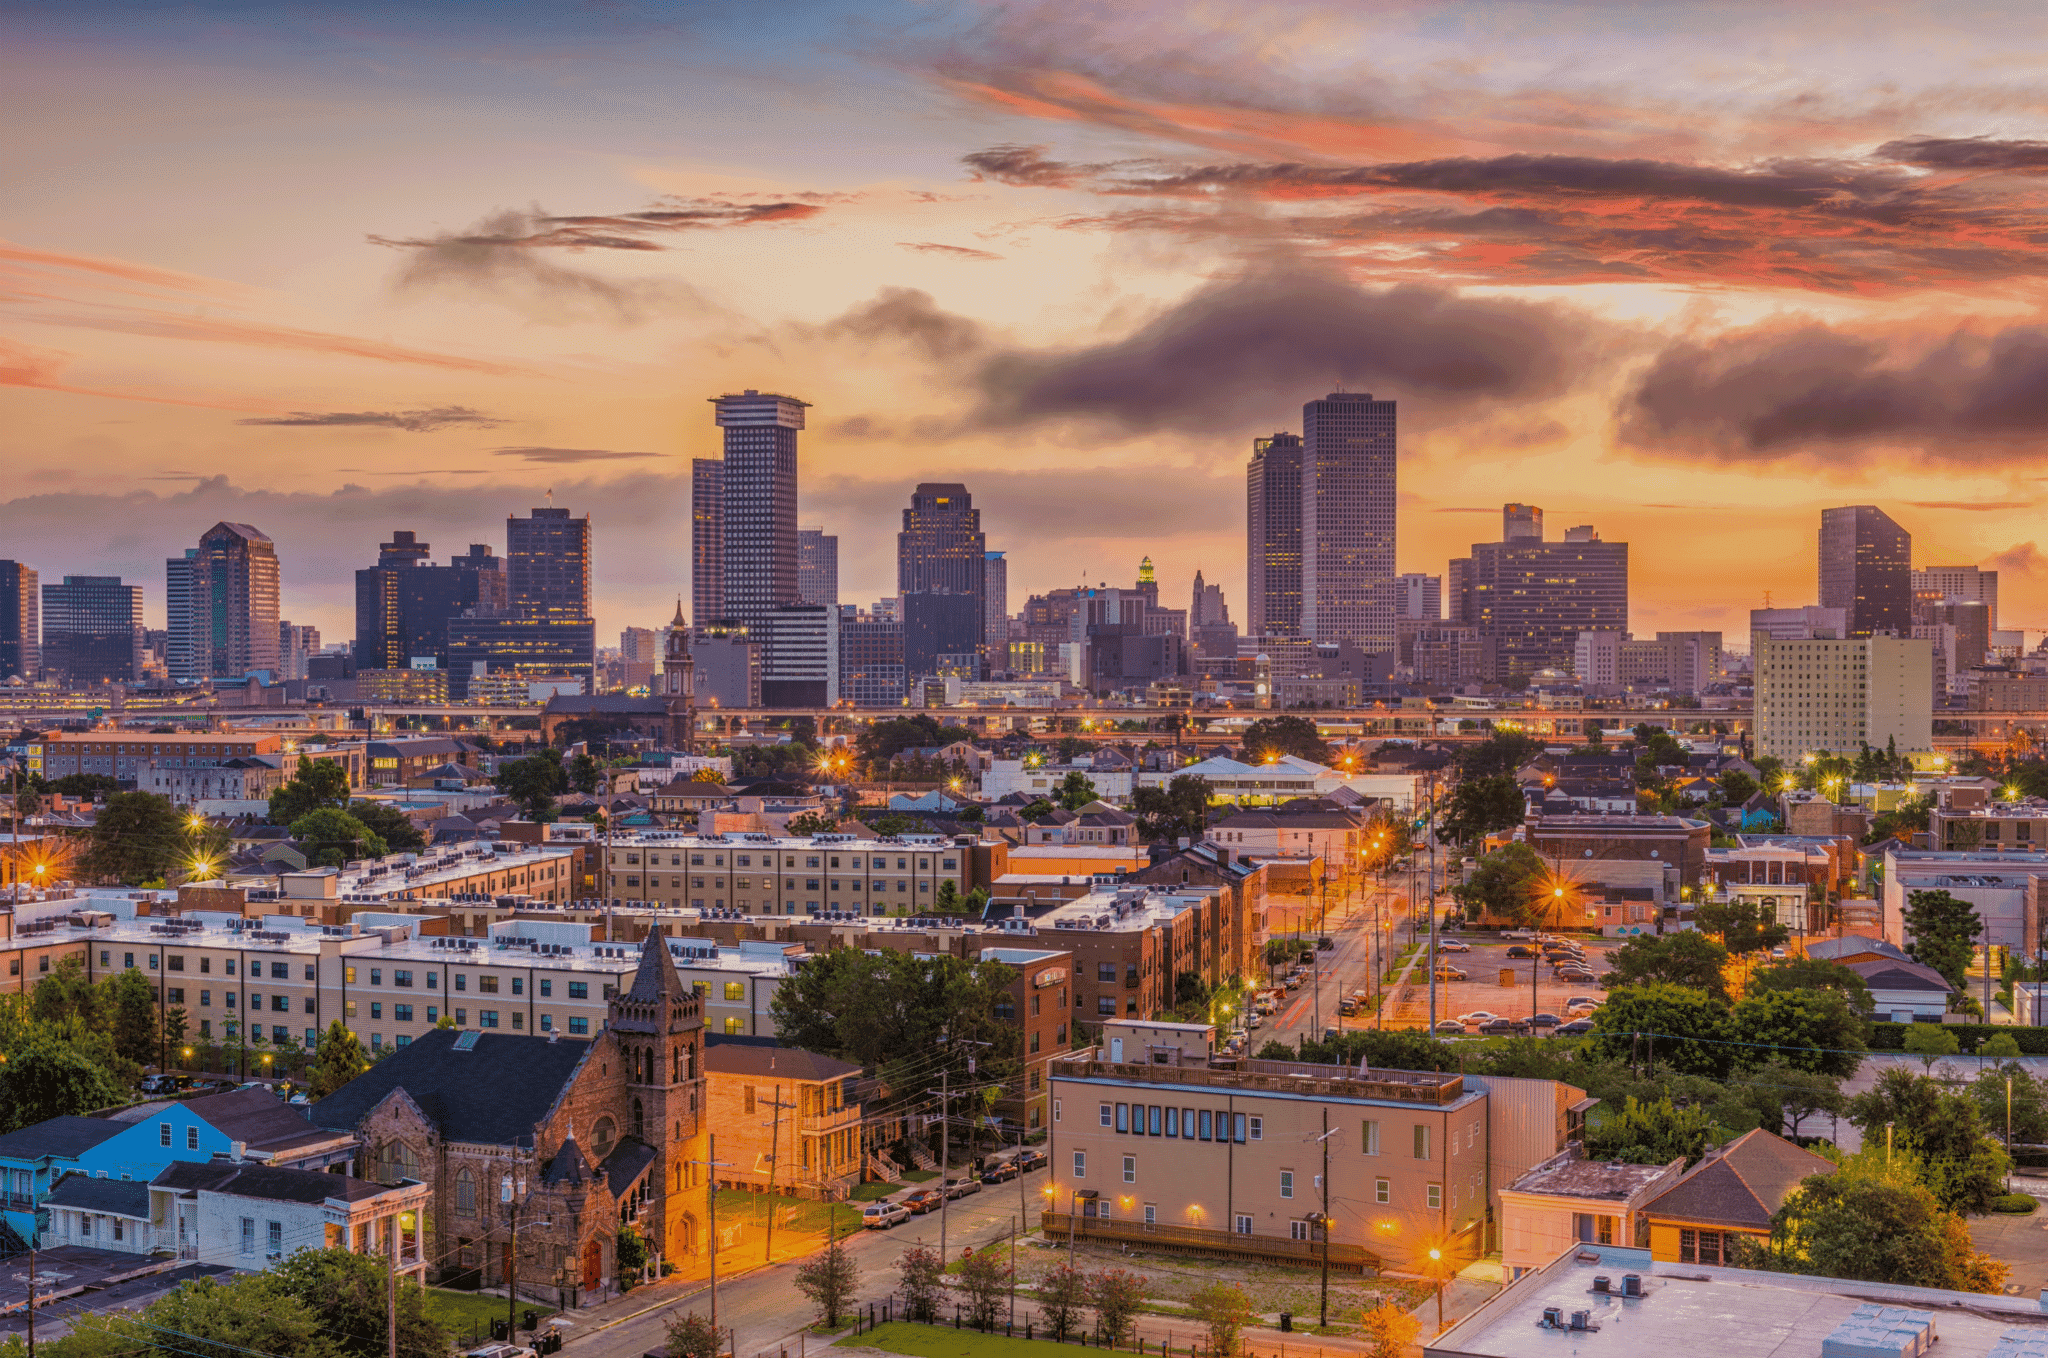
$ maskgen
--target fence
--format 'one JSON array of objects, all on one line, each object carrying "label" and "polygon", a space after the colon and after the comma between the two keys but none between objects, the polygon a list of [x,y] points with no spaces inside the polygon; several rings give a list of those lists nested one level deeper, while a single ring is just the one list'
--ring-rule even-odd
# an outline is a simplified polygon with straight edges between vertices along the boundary
[{"label": "fence", "polygon": [[[1117,1350],[1151,1358],[1287,1358],[1287,1344],[1256,1345],[1248,1338],[1240,1338],[1232,1351],[1224,1355],[1209,1344],[1191,1339],[1183,1344],[1171,1338],[1151,1339],[1141,1335],[1130,1336],[1122,1343],[1112,1341],[1096,1329],[1081,1324],[1065,1335],[1057,1335],[1026,1310],[1015,1322],[1007,1319],[982,1327],[967,1319],[965,1304],[951,1304],[950,1329],[967,1329],[1042,1342],[1071,1343],[1079,1347]],[[909,1321],[902,1299],[892,1296],[854,1310],[852,1335],[859,1336],[885,1323],[925,1323],[942,1329],[950,1326],[942,1306],[939,1318],[932,1321]],[[757,1353],[754,1358],[805,1358],[805,1336],[799,1335],[795,1347],[786,1343]],[[1324,1348],[1313,1345],[1295,1345],[1296,1358],[1325,1358]],[[1190,1326],[1199,1331],[1198,1321]]]},{"label": "fence", "polygon": [[[1177,1253],[1197,1252],[1259,1258],[1318,1266],[1324,1259],[1325,1242],[1235,1233],[1205,1228],[1081,1216],[1077,1218],[1068,1213],[1044,1212],[1041,1219],[1048,1239],[1064,1239],[1071,1229],[1077,1238],[1114,1240]],[[1327,1245],[1330,1268],[1350,1272],[1378,1271],[1382,1266],[1381,1258],[1363,1246],[1332,1241]]]}]

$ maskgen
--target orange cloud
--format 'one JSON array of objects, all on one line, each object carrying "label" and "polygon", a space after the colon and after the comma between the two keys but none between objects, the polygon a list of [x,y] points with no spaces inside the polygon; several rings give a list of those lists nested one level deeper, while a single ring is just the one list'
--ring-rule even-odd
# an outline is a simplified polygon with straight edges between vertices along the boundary
[{"label": "orange cloud", "polygon": [[280,408],[274,402],[227,398],[204,400],[143,390],[93,387],[70,384],[60,379],[73,356],[49,349],[41,349],[0,338],[0,386],[9,386],[112,399],[211,409],[271,412]]},{"label": "orange cloud", "polygon": [[228,299],[246,299],[256,295],[256,290],[243,285],[127,261],[35,249],[0,240],[0,261],[59,269],[184,293]]},{"label": "orange cloud", "polygon": [[358,358],[372,361],[501,375],[534,375],[536,370],[526,366],[412,349],[380,341],[245,321],[138,309],[125,314],[37,316],[41,323],[166,338],[227,343]]}]

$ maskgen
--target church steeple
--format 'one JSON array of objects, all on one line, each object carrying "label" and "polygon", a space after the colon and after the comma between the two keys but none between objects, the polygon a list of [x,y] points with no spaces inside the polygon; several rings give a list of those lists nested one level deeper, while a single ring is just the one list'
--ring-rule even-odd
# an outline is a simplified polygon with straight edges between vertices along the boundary
[{"label": "church steeple", "polygon": [[693,752],[695,721],[694,679],[694,660],[690,650],[689,631],[678,595],[675,614],[668,627],[664,641],[663,677],[661,690],[670,724],[670,743],[674,749],[687,754]]}]

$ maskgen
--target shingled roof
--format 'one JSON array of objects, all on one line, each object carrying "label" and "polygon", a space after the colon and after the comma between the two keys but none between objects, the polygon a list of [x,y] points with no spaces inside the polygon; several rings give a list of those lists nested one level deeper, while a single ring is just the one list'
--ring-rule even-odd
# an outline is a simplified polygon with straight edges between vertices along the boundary
[{"label": "shingled roof", "polygon": [[[591,1041],[437,1029],[400,1048],[330,1096],[311,1106],[314,1126],[353,1132],[391,1092],[402,1090],[449,1141],[511,1146],[529,1140],[568,1084]],[[471,1039],[468,1050],[457,1050],[457,1039]]]},{"label": "shingled roof", "polygon": [[81,1172],[65,1175],[40,1205],[146,1220],[150,1218],[149,1183],[142,1181],[91,1178]]},{"label": "shingled roof", "polygon": [[1756,1129],[1730,1143],[1696,1165],[1668,1191],[1646,1205],[1644,1211],[1655,1217],[1708,1225],[1767,1231],[1773,1215],[1806,1176],[1834,1172],[1833,1163],[1763,1129]]},{"label": "shingled roof", "polygon": [[704,1068],[707,1074],[737,1075],[761,1078],[776,1077],[793,1080],[826,1081],[858,1074],[862,1068],[858,1065],[796,1048],[782,1046],[771,1038],[707,1034],[704,1057]]},{"label": "shingled roof", "polygon": [[73,1158],[128,1129],[128,1125],[107,1119],[78,1116],[59,1116],[0,1136],[0,1158],[31,1159],[43,1157]]}]

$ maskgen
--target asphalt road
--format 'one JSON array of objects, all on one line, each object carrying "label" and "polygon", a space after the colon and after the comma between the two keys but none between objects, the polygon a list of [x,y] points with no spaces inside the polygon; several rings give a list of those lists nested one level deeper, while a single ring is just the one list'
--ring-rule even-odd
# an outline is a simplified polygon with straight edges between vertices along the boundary
[{"label": "asphalt road", "polygon": [[[710,1314],[709,1287],[699,1281],[642,1288],[605,1308],[606,1316],[569,1316],[575,1336],[564,1342],[565,1358],[633,1358],[663,1345],[667,1319],[673,1314]],[[735,1350],[741,1358],[753,1358],[799,1330],[813,1314],[811,1304],[794,1289],[793,1278],[801,1258],[750,1271],[718,1285],[718,1323],[735,1330]],[[963,1247],[979,1248],[1025,1227],[1025,1213],[1039,1213],[1049,1172],[1042,1169],[949,1203],[946,1226],[946,1247],[949,1258],[957,1260]],[[933,1212],[884,1231],[861,1231],[848,1239],[846,1249],[862,1272],[856,1297],[878,1300],[894,1291],[900,1278],[895,1264],[907,1247],[919,1244],[938,1249],[941,1218]],[[593,1333],[596,1324],[647,1307],[647,1312]]]}]

